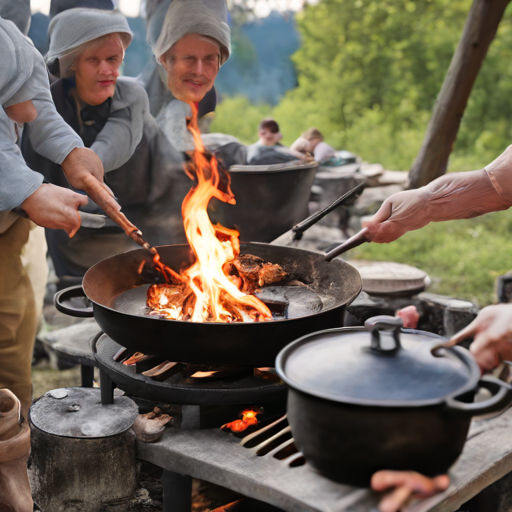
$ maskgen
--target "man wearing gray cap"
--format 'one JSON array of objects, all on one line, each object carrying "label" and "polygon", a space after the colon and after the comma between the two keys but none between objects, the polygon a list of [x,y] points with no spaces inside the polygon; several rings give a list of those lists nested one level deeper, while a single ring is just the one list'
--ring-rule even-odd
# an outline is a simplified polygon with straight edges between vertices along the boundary
[{"label": "man wearing gray cap", "polygon": [[[146,5],[147,15],[147,36],[159,66],[160,76],[170,91],[170,95],[163,95],[156,91],[158,97],[155,101],[151,92],[155,90],[155,84],[146,84],[150,97],[153,112],[159,111],[157,120],[169,139],[177,149],[184,151],[193,149],[193,142],[186,126],[186,118],[191,115],[189,103],[199,103],[212,88],[221,65],[227,61],[231,52],[230,31],[227,21],[227,7],[226,0],[148,0]],[[155,81],[155,74],[151,74],[151,80]],[[164,106],[160,109],[162,102]]]}]

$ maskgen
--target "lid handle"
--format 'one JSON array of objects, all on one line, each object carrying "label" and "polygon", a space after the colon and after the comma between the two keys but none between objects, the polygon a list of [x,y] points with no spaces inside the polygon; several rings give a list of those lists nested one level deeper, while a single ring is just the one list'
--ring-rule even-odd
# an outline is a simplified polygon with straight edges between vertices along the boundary
[{"label": "lid handle", "polygon": [[[401,348],[400,335],[400,331],[403,326],[403,320],[399,317],[395,317],[384,315],[372,317],[365,321],[365,328],[370,332],[372,337],[371,342],[371,350],[387,355],[395,355]],[[381,343],[380,334],[380,330],[393,330],[393,339],[395,343],[394,347],[388,348],[384,348]]]}]

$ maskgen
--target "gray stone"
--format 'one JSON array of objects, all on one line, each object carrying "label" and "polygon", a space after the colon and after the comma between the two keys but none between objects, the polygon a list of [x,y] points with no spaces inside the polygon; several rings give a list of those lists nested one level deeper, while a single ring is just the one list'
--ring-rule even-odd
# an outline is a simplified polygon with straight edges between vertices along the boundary
[{"label": "gray stone", "polygon": [[382,176],[385,171],[383,166],[380,164],[369,164],[364,161],[361,165],[360,172],[366,177],[367,181],[366,180],[367,187],[371,187],[378,186],[379,182],[379,178]]},{"label": "gray stone", "polygon": [[[318,203],[318,209],[323,209],[337,199],[359,184],[363,183],[367,180],[361,173],[355,172],[355,170],[346,169],[342,171],[325,171],[321,167],[315,176],[315,185],[322,189]],[[347,208],[356,200],[350,200],[345,205],[337,208],[321,220],[318,224],[333,227],[337,227],[341,224],[348,225],[349,214]],[[342,169],[351,167],[352,166],[348,165]],[[360,164],[352,164],[357,167]]]},{"label": "gray stone", "polygon": [[409,180],[407,171],[397,171],[385,170],[382,174],[378,179],[379,186],[383,186],[394,185],[394,184],[404,186],[402,187],[407,188]]},{"label": "gray stone", "polygon": [[386,186],[379,186],[365,189],[361,195],[350,209],[350,214],[359,216],[372,215],[377,212],[384,200],[396,193],[404,190],[404,186],[400,185],[390,185]]}]

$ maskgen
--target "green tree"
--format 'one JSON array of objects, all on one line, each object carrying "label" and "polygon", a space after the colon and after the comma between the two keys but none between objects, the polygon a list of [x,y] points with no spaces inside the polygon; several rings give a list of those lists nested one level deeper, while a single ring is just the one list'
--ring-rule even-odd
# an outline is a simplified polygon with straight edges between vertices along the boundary
[{"label": "green tree", "polygon": [[[389,168],[408,169],[420,147],[431,111],[459,39],[472,0],[321,0],[317,5],[307,5],[296,17],[303,45],[293,58],[298,74],[298,87],[288,93],[270,114],[278,120],[286,143],[290,143],[310,126],[315,126],[325,134],[327,141],[336,146],[358,152],[365,160],[379,161]],[[475,85],[461,127],[450,166],[461,170],[482,166],[500,153],[512,139],[512,24],[509,7]],[[216,115],[220,123],[223,114],[234,118],[233,104],[222,103]]]}]

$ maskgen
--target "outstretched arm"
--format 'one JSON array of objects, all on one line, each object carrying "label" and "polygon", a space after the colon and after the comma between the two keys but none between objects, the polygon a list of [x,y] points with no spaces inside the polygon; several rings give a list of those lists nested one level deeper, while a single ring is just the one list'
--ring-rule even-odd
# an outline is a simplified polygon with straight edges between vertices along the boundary
[{"label": "outstretched arm", "polygon": [[495,211],[504,210],[512,206],[512,194],[502,194],[495,184],[509,181],[504,179],[505,174],[512,179],[512,158],[509,168],[501,169],[499,173],[492,173],[484,169],[477,171],[449,174],[441,177],[426,186],[419,189],[400,192],[386,199],[379,210],[371,220],[365,224],[367,231],[366,236],[371,241],[379,243],[386,243],[394,241],[407,232],[418,229],[432,222],[460,219],[467,219]]}]

